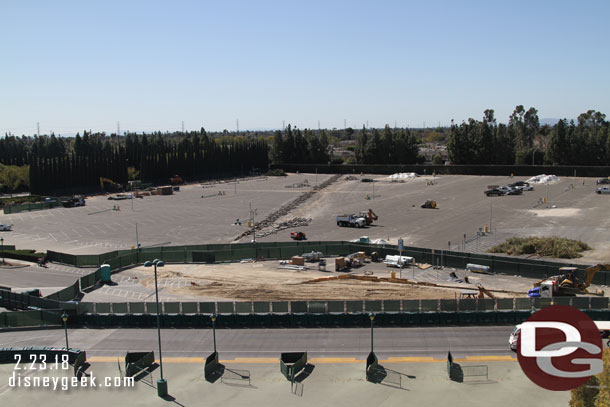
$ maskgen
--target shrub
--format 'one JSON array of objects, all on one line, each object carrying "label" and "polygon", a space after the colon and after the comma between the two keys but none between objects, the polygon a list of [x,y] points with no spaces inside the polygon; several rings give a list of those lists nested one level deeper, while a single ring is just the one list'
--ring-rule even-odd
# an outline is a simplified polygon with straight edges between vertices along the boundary
[{"label": "shrub", "polygon": [[503,243],[496,246],[488,250],[489,253],[503,253],[520,255],[527,254],[535,254],[546,257],[563,258],[567,259],[572,258],[582,257],[581,251],[592,249],[587,244],[581,241],[557,237],[531,237],[523,238],[515,237],[508,239]]},{"label": "shrub", "polygon": [[287,175],[283,169],[272,169],[274,170],[270,170],[264,175],[271,176],[287,176]]}]

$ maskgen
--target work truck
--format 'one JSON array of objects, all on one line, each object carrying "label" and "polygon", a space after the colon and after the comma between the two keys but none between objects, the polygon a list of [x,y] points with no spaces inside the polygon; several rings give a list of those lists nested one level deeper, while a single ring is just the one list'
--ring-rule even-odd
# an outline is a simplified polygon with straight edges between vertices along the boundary
[{"label": "work truck", "polygon": [[335,218],[338,226],[354,227],[363,228],[366,224],[366,220],[364,217],[353,214],[343,214],[345,215],[340,215]]}]

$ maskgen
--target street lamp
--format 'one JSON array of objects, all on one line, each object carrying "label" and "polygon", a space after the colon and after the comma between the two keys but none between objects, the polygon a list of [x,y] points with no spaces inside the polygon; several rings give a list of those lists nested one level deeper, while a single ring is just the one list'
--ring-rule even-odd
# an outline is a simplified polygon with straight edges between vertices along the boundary
[{"label": "street lamp", "polygon": [[157,382],[157,392],[159,397],[163,397],[167,395],[167,382],[163,376],[162,353],[161,343],[160,326],[160,310],[158,294],[157,267],[164,267],[164,262],[158,259],[154,259],[153,261],[146,261],[144,264],[145,267],[149,267],[154,266],[155,290],[156,307],[157,317],[158,345],[159,349],[160,371],[160,378]]},{"label": "street lamp", "polygon": [[371,322],[371,353],[373,353],[373,348],[374,350],[373,343],[373,330],[375,315],[374,313],[369,313],[369,317]]},{"label": "street lamp", "polygon": [[68,315],[64,312],[63,314],[62,312],[61,318],[64,324],[65,335],[66,345],[66,349],[69,349],[68,339],[67,326]]},{"label": "street lamp", "polygon": [[216,346],[215,327],[215,322],[217,317],[216,314],[212,314],[211,317],[213,331],[213,335],[214,353],[218,352],[217,351]]}]

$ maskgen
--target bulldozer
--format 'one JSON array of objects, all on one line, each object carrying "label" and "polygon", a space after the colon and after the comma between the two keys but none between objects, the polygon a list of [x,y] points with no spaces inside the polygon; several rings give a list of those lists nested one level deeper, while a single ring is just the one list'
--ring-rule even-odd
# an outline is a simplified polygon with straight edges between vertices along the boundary
[{"label": "bulldozer", "polygon": [[378,220],[378,216],[374,213],[372,209],[368,209],[368,212],[363,211],[357,216],[362,217],[363,217],[367,226],[373,223],[373,221],[374,221]]},{"label": "bulldozer", "polygon": [[528,291],[529,297],[544,297],[567,296],[574,296],[579,294],[600,295],[604,293],[590,293],[587,289],[590,285],[596,273],[601,270],[610,270],[610,264],[598,264],[585,269],[586,276],[584,282],[579,281],[576,275],[577,268],[573,267],[563,267],[559,269],[560,274],[542,280],[534,284],[534,288]]},{"label": "bulldozer", "polygon": [[436,201],[432,200],[428,200],[423,204],[422,203],[421,208],[437,209],[437,205]]}]

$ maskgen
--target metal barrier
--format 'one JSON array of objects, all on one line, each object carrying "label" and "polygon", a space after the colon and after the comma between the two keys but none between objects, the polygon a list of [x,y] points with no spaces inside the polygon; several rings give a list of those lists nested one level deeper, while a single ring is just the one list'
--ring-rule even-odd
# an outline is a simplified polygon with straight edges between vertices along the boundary
[{"label": "metal barrier", "polygon": [[125,375],[129,377],[135,376],[140,374],[146,371],[153,365],[155,360],[153,351],[148,352],[127,352],[124,359],[125,365]]}]

